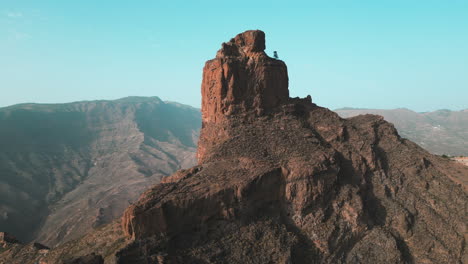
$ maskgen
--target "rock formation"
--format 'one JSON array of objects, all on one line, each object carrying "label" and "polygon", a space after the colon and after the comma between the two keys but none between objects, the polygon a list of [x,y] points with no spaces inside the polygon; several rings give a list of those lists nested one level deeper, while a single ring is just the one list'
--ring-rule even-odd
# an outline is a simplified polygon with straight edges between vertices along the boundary
[{"label": "rock formation", "polygon": [[127,237],[135,241],[117,254],[121,263],[147,263],[163,259],[162,263],[461,263],[467,260],[465,245],[467,196],[458,180],[468,176],[468,169],[430,154],[413,143],[400,137],[394,127],[379,116],[368,115],[344,119],[327,109],[316,106],[309,99],[288,98],[286,67],[282,61],[271,59],[264,52],[264,33],[260,31],[248,31],[223,44],[215,59],[207,62],[203,74],[202,91],[203,101],[202,106],[203,124],[198,149],[199,165],[191,169],[180,171],[144,193],[138,202],[127,209],[122,219],[122,226]]},{"label": "rock formation", "polygon": [[207,62],[203,70],[202,97],[202,113],[203,123],[212,122],[216,122],[226,116],[237,114],[246,114],[250,109],[260,113],[267,109],[271,109],[288,100],[289,96],[287,68],[284,62],[268,57],[264,51],[265,47],[265,34],[261,31],[248,31],[238,35],[230,41],[222,44],[222,48],[218,52],[216,58]]},{"label": "rock formation", "polygon": [[[213,123],[221,123],[230,116],[237,115],[261,114],[287,101],[289,97],[287,67],[283,61],[271,58],[264,53],[265,45],[265,34],[261,31],[251,30],[238,35],[227,43],[223,43],[221,48],[217,53],[216,58],[206,62],[203,72],[202,91],[202,127],[208,127]],[[202,132],[200,141],[207,143],[213,137],[212,132],[218,133],[205,128]],[[197,157],[199,161],[203,161],[206,144],[199,144]]]},{"label": "rock formation", "polygon": [[285,263],[466,263],[468,258],[466,246],[467,194],[461,179],[468,178],[468,168],[449,160],[432,155],[412,142],[401,138],[394,127],[379,116],[367,115],[343,119],[333,112],[312,103],[310,97],[304,99],[288,97],[286,68],[283,62],[271,59],[264,52],[264,33],[260,31],[247,31],[224,44],[214,60],[207,62],[204,70],[202,88],[203,103],[202,107],[203,123],[198,149],[198,165],[187,170],[180,170],[145,192],[138,201],[127,208],[120,223],[115,223],[51,251],[43,258],[37,253],[29,258],[50,264],[62,259],[61,254],[76,257],[92,254],[101,255],[106,263]]}]

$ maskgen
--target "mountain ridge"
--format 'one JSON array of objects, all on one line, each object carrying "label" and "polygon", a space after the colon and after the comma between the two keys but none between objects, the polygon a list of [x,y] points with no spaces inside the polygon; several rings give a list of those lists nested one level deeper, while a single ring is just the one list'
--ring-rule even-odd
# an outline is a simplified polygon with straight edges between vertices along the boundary
[{"label": "mountain ridge", "polygon": [[397,109],[357,109],[335,110],[340,116],[344,118],[356,116],[362,114],[375,114],[383,116],[388,121],[394,124],[402,136],[415,142],[428,150],[432,153],[440,155],[444,154],[454,156],[468,156],[468,110],[463,110],[459,111],[439,110],[431,112],[419,113],[413,111],[405,108]]},{"label": "mountain ridge", "polygon": [[[24,104],[0,109],[0,154],[2,158],[0,164],[2,199],[0,206],[0,228],[12,232],[23,241],[37,240],[52,247],[80,235],[84,229],[107,223],[118,217],[125,207],[143,191],[146,184],[154,184],[177,169],[194,164],[194,155],[199,127],[199,119],[198,110],[171,103],[166,103],[157,97],[144,98],[138,97],[129,97],[112,101],[104,100],[63,104]],[[114,179],[113,183],[104,179]],[[127,184],[134,187],[123,188]],[[127,183],[118,181],[127,179]],[[76,215],[80,209],[84,211]]]}]

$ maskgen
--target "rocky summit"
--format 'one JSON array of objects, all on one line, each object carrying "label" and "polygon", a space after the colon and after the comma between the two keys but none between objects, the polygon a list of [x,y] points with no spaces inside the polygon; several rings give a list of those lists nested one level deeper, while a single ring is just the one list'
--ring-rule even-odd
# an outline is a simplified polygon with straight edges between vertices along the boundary
[{"label": "rocky summit", "polygon": [[126,209],[120,222],[108,225],[75,241],[51,250],[45,255],[29,252],[30,259],[51,263],[93,255],[102,256],[105,263],[345,263],[466,263],[468,259],[466,246],[467,194],[463,179],[468,178],[468,168],[447,159],[432,155],[414,143],[400,137],[393,125],[374,115],[366,115],[345,119],[339,117],[336,113],[312,103],[310,96],[303,99],[289,97],[287,69],[285,63],[265,55],[265,35],[261,30],[243,32],[223,45],[214,59],[207,62],[203,71],[202,94],[202,127],[198,148],[198,165],[186,170],[180,170],[145,192],[138,201]]},{"label": "rocky summit", "polygon": [[229,42],[223,43],[215,58],[207,62],[203,70],[202,95],[202,114],[204,123],[211,122],[215,122],[227,116],[245,113],[250,110],[256,110],[258,113],[264,110],[271,109],[285,101],[289,97],[287,68],[284,62],[268,57],[264,51],[265,47],[265,34],[261,31],[248,31],[238,35]]}]

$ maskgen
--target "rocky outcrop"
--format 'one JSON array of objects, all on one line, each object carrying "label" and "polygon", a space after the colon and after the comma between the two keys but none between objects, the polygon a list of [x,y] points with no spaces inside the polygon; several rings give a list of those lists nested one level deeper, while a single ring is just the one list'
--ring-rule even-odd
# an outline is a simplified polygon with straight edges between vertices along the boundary
[{"label": "rocky outcrop", "polygon": [[[222,48],[217,53],[216,58],[206,62],[203,72],[202,91],[202,117],[203,127],[210,126],[211,123],[221,123],[228,117],[234,115],[260,115],[276,107],[289,99],[287,67],[283,61],[271,58],[265,54],[265,33],[256,29],[239,34],[228,42],[222,44]],[[208,141],[213,137],[213,133],[223,133],[204,129],[200,136],[200,142]],[[197,155],[199,162],[203,162],[205,150],[203,145],[198,147]]]},{"label": "rocky outcrop", "polygon": [[415,144],[400,137],[394,127],[380,116],[368,115],[344,119],[329,110],[315,105],[309,99],[288,98],[281,80],[287,80],[281,66],[272,66],[272,76],[254,70],[259,68],[270,69],[268,64],[260,63],[273,61],[263,53],[263,31],[246,31],[224,45],[214,60],[207,62],[204,72],[202,86],[203,106],[203,125],[198,151],[199,165],[191,169],[180,171],[144,193],[137,202],[126,210],[122,219],[122,226],[126,236],[134,241],[118,252],[120,263],[147,263],[162,258],[169,263],[462,263],[468,259],[465,244],[467,195],[462,185],[455,180],[468,177],[468,169],[455,163],[430,154]]},{"label": "rocky outcrop", "polygon": [[237,114],[244,114],[249,111],[254,111],[258,113],[268,110],[277,106],[289,98],[287,67],[284,62],[268,57],[265,52],[265,33],[256,29],[239,34],[228,42],[222,44],[222,48],[217,53],[216,58],[207,62],[203,70],[202,95],[202,118],[204,123],[209,122],[216,122],[226,116]]}]

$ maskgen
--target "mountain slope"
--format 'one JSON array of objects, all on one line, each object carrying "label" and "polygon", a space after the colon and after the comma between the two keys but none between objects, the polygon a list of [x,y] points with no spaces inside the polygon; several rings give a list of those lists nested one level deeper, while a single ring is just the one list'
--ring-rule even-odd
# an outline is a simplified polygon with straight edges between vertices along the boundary
[{"label": "mountain slope", "polygon": [[365,114],[374,114],[383,116],[388,121],[394,124],[402,136],[415,142],[432,153],[441,155],[444,154],[455,156],[468,155],[468,110],[456,111],[444,110],[440,110],[432,112],[419,113],[406,109],[381,110],[377,109],[361,109],[345,108],[335,110],[341,117],[345,118]]},{"label": "mountain slope", "polygon": [[13,233],[25,242],[34,239],[51,246],[81,235],[85,231],[109,222],[120,216],[122,212],[147,186],[159,182],[162,177],[169,175],[178,169],[194,165],[194,154],[199,128],[199,111],[193,108],[172,103],[166,103],[155,97],[149,98],[131,97],[113,101],[98,101],[51,105],[25,104],[0,109],[0,205],[0,229]]}]

